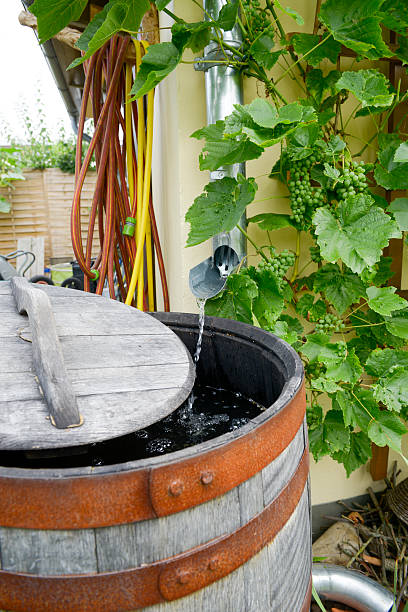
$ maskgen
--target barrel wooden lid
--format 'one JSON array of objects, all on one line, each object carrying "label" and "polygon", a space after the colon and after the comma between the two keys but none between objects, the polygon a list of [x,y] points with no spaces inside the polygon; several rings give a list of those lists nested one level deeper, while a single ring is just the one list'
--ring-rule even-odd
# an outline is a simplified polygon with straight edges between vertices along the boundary
[{"label": "barrel wooden lid", "polygon": [[[163,418],[175,410],[188,396],[194,384],[194,368],[188,349],[170,329],[149,315],[121,303],[88,293],[51,286],[29,284],[28,293],[36,298],[42,292],[39,309],[44,320],[43,295],[48,296],[52,314],[45,316],[49,329],[54,318],[59,355],[45,343],[42,349],[35,346],[34,335],[43,336],[43,330],[35,330],[34,315],[27,316],[18,312],[30,310],[28,305],[17,303],[15,281],[0,282],[0,450],[28,450],[82,445],[113,438],[139,430]],[[50,415],[49,394],[53,394],[53,384],[60,376],[59,358],[64,362],[67,376],[66,384],[72,394],[68,409],[80,415],[79,425],[71,427],[57,426]],[[42,351],[50,362],[42,369],[37,366],[38,355]],[[47,388],[46,373],[51,372],[51,392]],[[25,290],[24,284],[19,278],[17,285]]]}]

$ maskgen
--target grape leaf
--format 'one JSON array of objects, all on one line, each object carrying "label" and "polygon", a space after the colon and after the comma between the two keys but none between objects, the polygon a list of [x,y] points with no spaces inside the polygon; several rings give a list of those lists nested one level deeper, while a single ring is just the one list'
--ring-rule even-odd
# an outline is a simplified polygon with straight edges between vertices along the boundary
[{"label": "grape leaf", "polygon": [[287,144],[286,153],[291,160],[305,159],[314,153],[313,146],[321,133],[320,127],[317,122],[304,126],[297,127],[287,138]]},{"label": "grape leaf", "polygon": [[309,310],[309,320],[313,322],[317,321],[325,315],[327,311],[327,307],[324,301],[322,300],[318,300],[314,303],[313,303]]},{"label": "grape leaf", "polygon": [[[259,147],[248,140],[246,136],[239,136],[242,129],[242,123],[248,115],[245,113],[244,108],[237,105],[236,111],[224,121],[218,121],[214,124],[207,126],[196,131],[191,136],[198,139],[205,139],[206,143],[200,156],[199,161],[200,169],[216,170],[224,165],[229,165],[257,158],[263,153],[263,148]],[[233,132],[236,138],[231,138],[224,135],[229,132]],[[228,127],[225,126],[228,121]]]},{"label": "grape leaf", "polygon": [[367,432],[370,439],[378,446],[388,446],[400,453],[401,451],[401,441],[402,437],[407,431],[405,426],[397,415],[386,410],[382,411],[378,410],[373,412],[375,420],[370,421]]},{"label": "grape leaf", "polygon": [[185,48],[189,48],[194,52],[198,52],[210,43],[211,28],[211,24],[205,21],[192,23],[187,23],[181,20],[173,25],[171,30],[172,32],[172,43],[176,46],[181,54]]},{"label": "grape leaf", "polygon": [[374,396],[378,401],[383,403],[390,410],[400,412],[401,408],[408,405],[408,371],[405,366],[394,366],[392,370],[381,377],[373,387]]},{"label": "grape leaf", "polygon": [[358,389],[353,393],[347,390],[341,390],[336,393],[336,403],[342,411],[345,425],[353,428],[359,428],[364,431],[366,431],[371,420],[373,411],[377,409],[377,403],[374,398],[372,392],[368,390]]},{"label": "grape leaf", "polygon": [[260,157],[263,151],[263,147],[259,146],[248,139],[244,138],[239,140],[235,139],[224,139],[219,141],[213,140],[207,140],[202,152],[199,157],[199,164],[200,170],[216,170],[222,166],[240,163]]},{"label": "grape leaf", "polygon": [[388,206],[388,211],[392,213],[401,231],[408,231],[408,198],[397,198]]},{"label": "grape leaf", "polygon": [[238,14],[239,2],[238,0],[229,0],[221,9],[218,16],[217,21],[218,27],[225,31],[230,31],[234,26],[236,22]]},{"label": "grape leaf", "polygon": [[394,161],[395,154],[401,143],[398,137],[391,135],[395,138],[386,140],[385,145],[379,153],[378,156],[378,162],[375,168],[374,175],[377,183],[386,189],[391,190],[405,189],[408,188],[408,163]]},{"label": "grape leaf", "polygon": [[386,316],[391,315],[392,312],[406,308],[408,304],[406,300],[395,294],[396,288],[394,287],[384,287],[382,288],[374,287],[367,288],[368,304],[370,308],[379,314]]},{"label": "grape leaf", "polygon": [[247,205],[253,201],[257,188],[254,178],[245,179],[241,176],[238,180],[228,177],[211,182],[205,186],[203,193],[195,199],[193,204],[186,213],[186,221],[190,223],[191,227],[186,246],[192,246],[198,244],[219,233],[231,231],[239,221]]},{"label": "grape leaf", "polygon": [[276,335],[287,342],[292,345],[296,343],[298,339],[297,333],[292,330],[290,330],[288,325],[285,321],[277,320],[270,324],[271,325],[264,326],[264,329]]},{"label": "grape leaf", "polygon": [[[405,345],[404,336],[408,338],[408,317],[405,318],[404,311],[398,311],[390,317],[383,317],[370,309],[366,312],[359,311],[357,314],[350,316],[350,320],[354,327],[356,334],[367,339],[374,338],[377,346],[383,347],[388,346],[396,348],[400,348]],[[401,335],[397,335],[390,330],[394,329]]]},{"label": "grape leaf", "polygon": [[320,19],[327,27],[337,41],[356,52],[360,56],[364,56],[370,59],[378,59],[382,57],[388,57],[393,54],[383,42],[380,24],[382,16],[379,12],[384,0],[341,0],[326,0],[320,11]]},{"label": "grape leaf", "polygon": [[261,230],[272,231],[286,227],[293,227],[293,223],[291,219],[290,215],[285,214],[271,213],[264,213],[248,218],[247,221],[249,223],[257,223]]},{"label": "grape leaf", "polygon": [[394,98],[394,94],[389,92],[390,83],[383,74],[373,69],[368,70],[364,70],[344,72],[336,84],[336,89],[339,91],[344,89],[352,92],[355,97],[361,102],[363,108],[368,106],[379,107],[387,107],[391,105]]},{"label": "grape leaf", "polygon": [[323,423],[322,423],[313,429],[309,430],[309,447],[315,461],[319,461],[322,457],[329,454],[330,450],[328,445],[324,438],[324,427]]},{"label": "grape leaf", "polygon": [[333,380],[323,377],[319,377],[311,380],[311,388],[330,394],[332,394],[341,389],[341,387]]},{"label": "grape leaf", "polygon": [[334,135],[330,139],[326,144],[326,148],[329,153],[336,157],[339,154],[346,148],[346,144],[338,135]]},{"label": "grape leaf", "polygon": [[309,362],[319,361],[328,366],[339,364],[346,358],[346,346],[344,342],[334,343],[330,343],[327,335],[320,333],[309,335],[306,342],[301,349],[302,353],[308,358]]},{"label": "grape leaf", "polygon": [[207,300],[205,307],[205,311],[207,315],[238,320],[249,324],[253,324],[252,309],[252,301],[256,296],[258,292],[257,285],[247,274],[232,274],[228,277],[224,291],[214,298]]},{"label": "grape leaf", "polygon": [[336,183],[338,182],[340,175],[340,171],[336,168],[330,165],[326,162],[324,164],[324,172],[323,170],[324,175],[331,179]]},{"label": "grape leaf", "polygon": [[395,336],[401,338],[408,339],[408,310],[403,310],[391,314],[391,316],[385,318],[385,325],[388,331]]},{"label": "grape leaf", "polygon": [[338,452],[332,455],[332,458],[344,465],[346,472],[348,478],[351,474],[351,473],[366,463],[372,457],[371,442],[367,435],[363,432],[358,432],[356,433],[351,433],[350,436],[349,448]]},{"label": "grape leaf", "polygon": [[394,156],[393,161],[398,162],[408,162],[408,143],[404,142],[402,142],[397,149]]},{"label": "grape leaf", "polygon": [[381,377],[385,375],[389,372],[396,366],[400,366],[408,370],[408,352],[403,350],[387,349],[376,349],[371,352],[366,362],[365,368],[368,374],[374,376]]},{"label": "grape leaf", "polygon": [[281,107],[277,110],[270,102],[262,98],[255,98],[254,101],[244,107],[245,111],[250,115],[254,122],[258,126],[271,129],[275,127],[280,123],[284,124],[299,123],[304,117],[304,111],[302,106],[297,102],[292,103]]},{"label": "grape leaf", "polygon": [[395,55],[401,60],[403,64],[408,64],[408,39],[405,35],[398,38],[399,46],[395,51]]},{"label": "grape leaf", "polygon": [[88,46],[90,41],[105,21],[107,15],[110,8],[109,1],[93,18],[89,23],[85,30],[81,35],[75,45],[76,47],[85,53],[88,49]]},{"label": "grape leaf", "polygon": [[352,272],[345,267],[341,270],[337,264],[326,264],[315,273],[313,279],[314,291],[322,291],[327,299],[332,303],[340,315],[352,304],[358,301],[359,298],[365,295],[366,288],[358,275]]},{"label": "grape leaf", "polygon": [[249,48],[249,52],[259,65],[268,70],[272,68],[282,54],[286,53],[286,49],[281,49],[272,53],[274,45],[274,35],[273,30],[267,29],[262,32],[254,41]]},{"label": "grape leaf", "polygon": [[137,74],[131,91],[131,95],[138,98],[146,94],[159,83],[169,74],[175,69],[181,60],[181,54],[175,45],[170,42],[165,42],[149,46],[147,53],[143,56],[140,68]]},{"label": "grape leaf", "polygon": [[306,34],[300,33],[291,37],[291,42],[295,51],[299,55],[306,56],[304,58],[307,63],[314,67],[318,66],[321,61],[327,58],[333,63],[336,63],[339,54],[341,49],[341,44],[334,40],[332,36],[323,42],[324,38],[313,34]]},{"label": "grape leaf", "polygon": [[347,342],[347,347],[350,349],[354,349],[361,363],[365,363],[365,362],[369,356],[371,351],[375,349],[377,345],[376,339],[372,336],[368,336],[360,337],[358,336],[353,338]]},{"label": "grape leaf", "polygon": [[[96,14],[97,23],[99,27],[95,30],[95,25],[90,24],[91,30],[86,29],[81,37],[80,48],[83,48],[86,40],[86,53],[70,64],[69,68],[72,68],[82,63],[100,48],[107,41],[116,33],[122,31],[136,35],[138,31],[142,19],[144,15],[150,8],[150,4],[149,0],[110,0],[104,8],[104,18],[102,22]],[[92,37],[88,34],[92,31]]]},{"label": "grape leaf", "polygon": [[256,283],[258,290],[258,294],[253,298],[252,309],[257,320],[262,327],[267,327],[274,324],[281,313],[284,306],[284,301],[279,286],[278,280],[271,270],[265,269],[260,269],[252,266],[247,269],[248,276]]},{"label": "grape leaf", "polygon": [[384,112],[384,108],[380,106],[377,107],[373,106],[366,106],[368,107],[360,108],[355,114],[355,118],[365,116],[369,116],[377,114]]},{"label": "grape leaf", "polygon": [[326,208],[319,208],[314,215],[313,222],[316,227],[317,240],[323,257],[328,261],[333,263],[340,259],[354,272],[361,273],[365,267],[372,266],[380,259],[383,249],[388,243],[390,239],[401,235],[396,223],[378,207],[372,205],[373,200],[368,194],[360,194],[349,197],[346,201],[342,201],[338,208],[339,214],[339,220]]},{"label": "grape leaf", "polygon": [[[245,121],[245,117],[241,114],[242,119],[242,133],[247,135],[253,143],[264,148],[269,147],[279,142],[284,138],[297,131],[303,126],[310,125],[317,120],[317,116],[313,107],[308,105],[301,105],[297,102],[281,107],[278,111],[267,101],[263,99],[257,98],[251,104],[241,108],[245,111],[251,122]],[[239,106],[235,106],[237,111]]]},{"label": "grape leaf", "polygon": [[390,30],[397,32],[405,33],[406,28],[408,27],[407,8],[406,0],[386,0],[381,7],[381,11],[382,23]]},{"label": "grape leaf", "polygon": [[304,332],[303,327],[298,318],[285,314],[284,314],[279,318],[283,321],[287,323],[288,327],[289,330],[294,332],[298,335],[302,336]]},{"label": "grape leaf", "polygon": [[171,1],[172,0],[154,0],[154,2],[156,6],[159,11],[163,10]]},{"label": "grape leaf", "polygon": [[281,3],[277,0],[274,0],[274,4],[283,12],[293,19],[295,20],[298,25],[304,25],[304,20],[302,16],[295,10],[290,7],[288,7],[284,8]]},{"label": "grape leaf", "polygon": [[305,295],[301,296],[296,304],[295,308],[297,313],[298,313],[305,318],[307,318],[310,309],[313,304],[314,300],[314,296],[311,294],[303,294]]},{"label": "grape leaf", "polygon": [[87,0],[54,0],[51,4],[49,0],[37,0],[28,8],[37,18],[39,39],[40,45],[58,33],[72,21],[78,20],[87,5]]},{"label": "grape leaf", "polygon": [[323,422],[324,418],[324,414],[323,409],[319,404],[315,404],[311,405],[307,405],[306,414],[306,418],[309,431],[311,431],[321,426]]},{"label": "grape leaf", "polygon": [[326,377],[337,382],[341,381],[355,384],[361,376],[363,369],[358,358],[353,349],[351,349],[340,363],[328,363],[326,370]]},{"label": "grape leaf", "polygon": [[375,276],[370,280],[376,285],[382,285],[386,283],[395,273],[391,269],[392,257],[386,257],[382,256],[380,260],[374,267],[375,272]]},{"label": "grape leaf", "polygon": [[350,429],[344,425],[343,416],[340,410],[331,409],[326,414],[324,421],[324,438],[331,452],[343,451],[349,447],[350,441]]}]

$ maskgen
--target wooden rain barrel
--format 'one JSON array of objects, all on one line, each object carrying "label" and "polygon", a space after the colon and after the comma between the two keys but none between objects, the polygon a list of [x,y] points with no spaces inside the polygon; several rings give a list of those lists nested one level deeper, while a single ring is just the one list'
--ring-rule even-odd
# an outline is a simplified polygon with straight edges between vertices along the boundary
[{"label": "wooden rain barrel", "polygon": [[[305,396],[301,361],[289,345],[265,331],[233,321],[207,317],[198,372],[200,382],[235,390],[269,407],[241,428],[190,448],[149,459],[95,467],[42,469],[0,468],[0,609],[17,612],[115,612],[142,609],[154,612],[307,612],[311,604],[311,538],[307,435],[305,420]],[[154,314],[155,318],[173,330],[192,353],[198,334],[198,317],[190,314]],[[101,301],[105,299],[77,292],[75,299]],[[52,305],[56,302],[54,287],[39,289],[49,294]],[[114,304],[118,311],[128,307]]]}]

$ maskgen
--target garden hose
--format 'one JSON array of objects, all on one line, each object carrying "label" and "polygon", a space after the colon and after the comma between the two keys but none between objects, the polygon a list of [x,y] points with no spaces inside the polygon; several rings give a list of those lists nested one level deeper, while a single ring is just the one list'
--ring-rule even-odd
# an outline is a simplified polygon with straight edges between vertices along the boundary
[{"label": "garden hose", "polygon": [[[143,186],[144,166],[145,144],[145,120],[143,98],[137,99],[137,109],[138,117],[137,132],[138,154],[137,177],[138,190],[137,193],[138,202],[143,203]],[[137,284],[137,306],[140,310],[143,299],[142,287],[144,286],[143,249],[141,255],[141,260],[140,271],[137,276],[136,280]],[[136,223],[137,245],[143,240],[144,245],[144,237],[141,236],[141,208],[139,205],[136,212]],[[135,42],[136,62],[136,73],[140,68],[142,58],[140,45]],[[132,288],[132,281],[130,286]]]},{"label": "garden hose", "polygon": [[142,206],[138,234],[137,250],[131,279],[126,300],[126,304],[130,304],[135,290],[138,277],[140,273],[143,255],[144,241],[146,230],[149,211],[150,185],[153,135],[153,120],[154,92],[150,91],[147,95],[148,96],[147,113],[147,129],[146,152],[146,161],[144,171]]},{"label": "garden hose", "polygon": [[[154,92],[147,94],[147,104],[143,98],[131,102],[130,95],[133,79],[133,67],[124,60],[130,44],[134,45],[136,54],[136,74],[147,47],[147,43],[116,35],[85,63],[85,83],[79,122],[75,177],[75,186],[71,217],[71,230],[73,249],[78,263],[84,274],[84,289],[89,291],[91,280],[97,281],[96,293],[101,294],[107,283],[110,296],[145,310],[154,310],[155,305],[154,264],[156,260],[161,281],[164,309],[169,311],[169,300],[166,276],[151,194],[151,180]],[[97,175],[92,204],[89,211],[81,209],[81,195],[86,175],[94,155]],[[82,142],[87,106],[91,101],[95,129],[87,151],[82,161]],[[83,236],[81,226],[87,213],[87,230]],[[94,252],[97,239],[99,252],[96,257]]]}]

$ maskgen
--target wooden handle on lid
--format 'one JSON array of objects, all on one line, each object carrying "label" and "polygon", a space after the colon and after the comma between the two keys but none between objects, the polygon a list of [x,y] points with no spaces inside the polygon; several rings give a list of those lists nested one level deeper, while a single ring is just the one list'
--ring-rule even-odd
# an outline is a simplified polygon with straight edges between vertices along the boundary
[{"label": "wooden handle on lid", "polygon": [[81,425],[82,423],[77,404],[76,397],[66,371],[62,351],[56,329],[56,325],[49,298],[45,292],[35,288],[25,278],[15,277],[10,280],[12,291],[19,313],[28,315],[32,333],[33,357],[34,369],[40,383],[49,411],[52,423],[59,429]]}]

